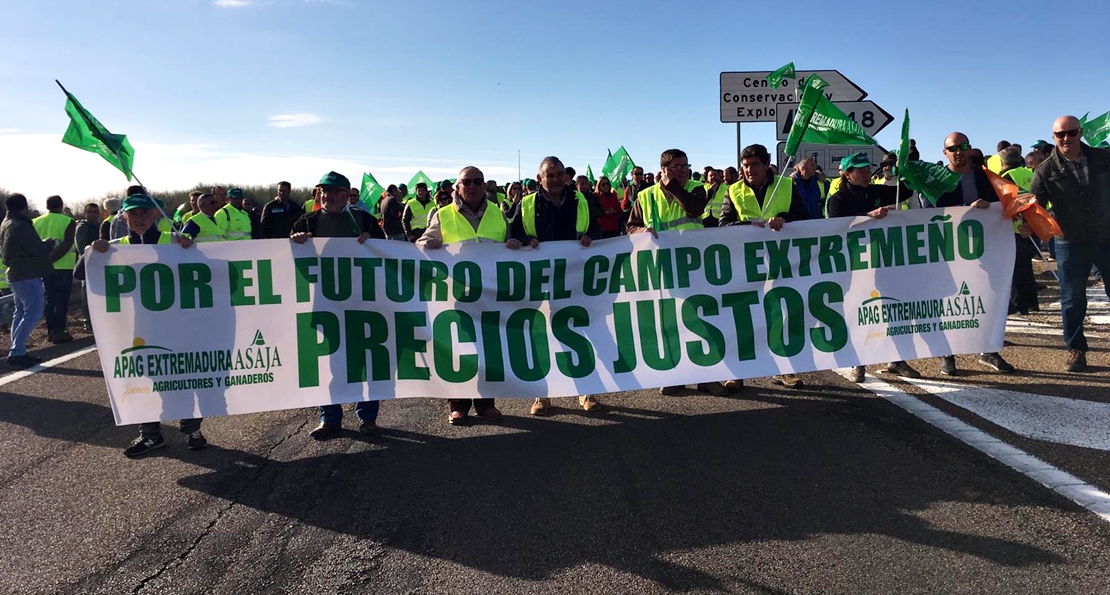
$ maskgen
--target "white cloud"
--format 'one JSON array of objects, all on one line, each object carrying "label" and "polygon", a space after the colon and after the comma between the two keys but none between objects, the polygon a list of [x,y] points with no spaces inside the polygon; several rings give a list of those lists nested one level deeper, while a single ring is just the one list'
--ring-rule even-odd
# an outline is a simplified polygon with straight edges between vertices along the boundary
[{"label": "white cloud", "polygon": [[225,8],[240,8],[249,6],[251,4],[250,0],[215,0],[214,5],[218,7]]},{"label": "white cloud", "polygon": [[[135,170],[144,184],[152,190],[180,190],[190,188],[199,183],[217,183],[251,185],[271,184],[279,180],[288,180],[296,187],[315,185],[323,174],[332,170],[345,174],[355,186],[360,183],[362,172],[371,171],[382,185],[407,182],[419,169],[435,180],[455,177],[462,166],[471,164],[480,168],[487,178],[505,181],[516,179],[517,165],[500,162],[489,163],[462,156],[456,161],[440,158],[427,159],[381,156],[355,156],[335,157],[301,156],[282,157],[221,151],[219,146],[204,144],[168,144],[133,142],[135,153]],[[0,186],[9,191],[23,193],[41,209],[47,196],[58,193],[68,205],[79,205],[91,199],[98,199],[109,193],[122,193],[128,184],[124,176],[99,156],[61,143],[60,134],[0,134]]]},{"label": "white cloud", "polygon": [[268,126],[281,128],[300,127],[317,124],[321,121],[320,117],[314,114],[306,113],[298,114],[282,114],[269,117]]}]

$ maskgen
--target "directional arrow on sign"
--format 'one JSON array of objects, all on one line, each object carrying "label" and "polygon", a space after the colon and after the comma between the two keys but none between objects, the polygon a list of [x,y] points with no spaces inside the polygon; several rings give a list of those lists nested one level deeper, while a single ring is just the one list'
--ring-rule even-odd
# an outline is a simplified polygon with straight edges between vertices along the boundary
[{"label": "directional arrow on sign", "polygon": [[816,71],[797,71],[797,80],[785,79],[778,89],[772,89],[765,79],[771,71],[745,72],[720,72],[721,122],[770,122],[776,119],[776,103],[798,103],[798,89],[804,89],[805,81],[811,74],[817,74],[830,85],[823,90],[829,99],[835,102],[847,102],[863,100],[867,95],[864,90],[837,70],[820,70]]},{"label": "directional arrow on sign", "polygon": [[[894,121],[894,116],[887,112],[873,101],[867,100],[865,101],[832,101],[838,108],[863,127],[867,134],[873,137],[888,125]],[[794,120],[797,104],[776,104],[776,130],[777,140],[786,140]]]}]

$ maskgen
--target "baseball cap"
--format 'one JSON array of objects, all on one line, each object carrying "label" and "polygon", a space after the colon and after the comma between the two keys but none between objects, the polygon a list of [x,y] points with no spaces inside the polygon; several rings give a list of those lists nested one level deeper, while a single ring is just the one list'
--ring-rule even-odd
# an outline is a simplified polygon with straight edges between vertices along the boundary
[{"label": "baseball cap", "polygon": [[328,187],[336,187],[350,189],[351,186],[349,180],[343,175],[333,171],[330,171],[321,178],[317,187],[327,186]]},{"label": "baseball cap", "polygon": [[154,198],[144,194],[131,194],[122,201],[121,211],[126,211],[138,208],[154,209],[158,208]]},{"label": "baseball cap", "polygon": [[862,152],[856,152],[848,155],[840,161],[840,169],[845,172],[852,168],[873,167],[874,165],[866,154]]}]

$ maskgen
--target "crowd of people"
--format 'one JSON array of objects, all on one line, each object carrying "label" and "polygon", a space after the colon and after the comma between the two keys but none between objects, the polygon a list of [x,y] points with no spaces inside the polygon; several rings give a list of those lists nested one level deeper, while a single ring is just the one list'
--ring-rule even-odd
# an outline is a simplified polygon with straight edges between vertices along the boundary
[{"label": "crowd of people", "polygon": [[[884,217],[897,209],[939,207],[985,208],[1001,199],[984,170],[996,171],[1052,209],[1064,234],[1050,242],[1059,272],[1063,330],[1070,372],[1085,372],[1088,346],[1083,330],[1089,275],[1110,265],[1110,150],[1085,145],[1078,119],[1065,115],[1053,122],[1054,145],[1041,141],[1024,157],[1019,147],[1000,142],[997,153],[986,159],[965,134],[954,131],[943,140],[947,168],[960,175],[958,186],[932,204],[898,181],[893,153],[876,165],[862,152],[841,159],[839,175],[829,180],[810,158],[802,158],[787,176],[779,175],[765,146],[754,144],[742,149],[740,168],[691,170],[687,154],[675,148],[662,153],[657,173],[633,167],[630,180],[591,179],[551,156],[540,162],[536,178],[500,185],[475,167],[463,167],[456,179],[435,185],[389,186],[374,205],[366,205],[344,175],[334,172],[325,174],[304,206],[290,200],[290,183],[280,182],[276,197],[259,209],[248,204],[239,189],[216,186],[209,192],[195,192],[172,216],[140,186],[129,187],[126,199],[105,201],[103,217],[98,204],[86,204],[80,223],[65,215],[60,197],[47,199],[48,213],[31,220],[24,195],[11,195],[0,231],[0,249],[15,302],[8,363],[26,368],[40,361],[26,352],[26,339],[45,311],[51,342],[72,340],[65,328],[65,308],[74,278],[83,279],[85,246],[104,253],[111,244],[178,244],[187,249],[194,243],[279,238],[301,243],[313,237],[343,237],[362,243],[370,239],[412,242],[429,251],[457,242],[504,243],[509,250],[554,241],[575,241],[588,248],[593,241],[631,233],[658,233],[740,225],[766,226],[775,231],[800,220],[830,217]],[[1040,250],[1027,224],[1015,220],[1015,240],[1018,246],[1010,313],[1038,310],[1031,260]],[[492,398],[448,399],[448,423],[465,424],[472,409],[479,418],[495,422],[503,417]],[[341,433],[343,411],[340,405],[319,406],[319,423],[309,435],[323,441]],[[141,425],[140,434],[124,453],[134,457],[165,445],[158,422]],[[361,433],[375,432],[379,402],[364,401],[354,407]],[[190,449],[207,445],[197,418],[180,423]],[[1003,374],[1015,370],[999,353],[983,353],[978,363]],[[743,380],[697,384],[697,388],[719,396],[743,387]],[[881,372],[906,377],[921,375],[906,361],[883,365]],[[786,373],[771,378],[775,384],[796,388],[804,383],[798,375]],[[588,412],[604,408],[596,395],[582,395],[577,404]],[[551,399],[539,398],[529,408],[532,416],[552,413]],[[955,357],[946,356],[939,367],[944,375],[958,374]],[[849,379],[862,383],[866,370],[858,365]],[[659,389],[668,396],[685,387],[672,386]]]}]

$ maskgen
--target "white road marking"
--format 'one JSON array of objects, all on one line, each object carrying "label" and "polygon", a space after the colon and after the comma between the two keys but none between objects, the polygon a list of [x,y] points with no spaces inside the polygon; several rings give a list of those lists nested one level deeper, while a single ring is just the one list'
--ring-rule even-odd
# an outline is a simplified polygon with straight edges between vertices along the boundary
[{"label": "white road marking", "polygon": [[[1039,483],[1090,511],[1106,522],[1110,522],[1110,495],[1076,477],[1057,468],[933,407],[895,387],[868,374],[860,386],[884,398],[923,420]],[[851,369],[841,369],[836,371],[846,378]]]},{"label": "white road marking", "polygon": [[6,375],[0,378],[0,386],[15,382],[39,372],[61,364],[68,361],[87,354],[96,351],[96,346],[91,346],[41,363],[35,366]]},{"label": "white road marking", "polygon": [[1110,403],[1104,403],[1018,392],[1007,390],[926,379],[905,379],[905,381],[1021,436],[1038,440],[1106,451],[1110,451]]}]

